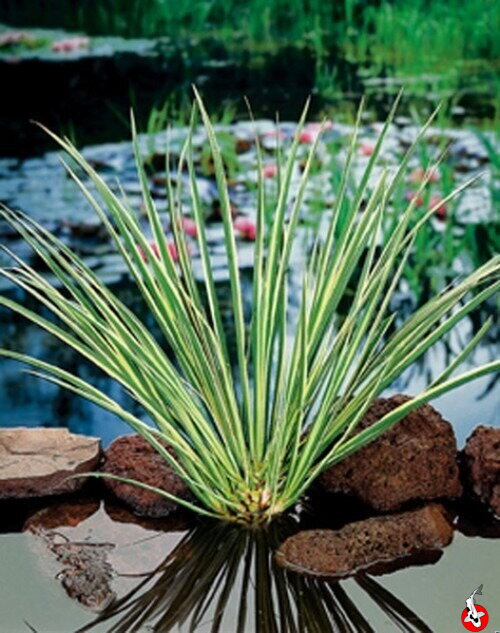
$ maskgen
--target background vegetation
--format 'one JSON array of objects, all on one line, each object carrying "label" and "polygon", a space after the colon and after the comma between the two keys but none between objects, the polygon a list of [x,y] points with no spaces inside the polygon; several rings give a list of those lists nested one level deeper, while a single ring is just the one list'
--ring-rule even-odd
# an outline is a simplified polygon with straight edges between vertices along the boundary
[{"label": "background vegetation", "polygon": [[172,37],[215,35],[222,40],[247,46],[252,44],[256,53],[261,46],[272,47],[285,43],[311,42],[323,49],[339,48],[345,56],[360,63],[371,61],[406,72],[438,71],[459,61],[459,67],[477,64],[479,60],[487,60],[494,64],[499,57],[499,39],[497,35],[500,18],[499,4],[493,0],[441,0],[430,2],[423,0],[347,0],[329,3],[318,0],[253,0],[243,3],[236,0],[125,0],[47,0],[34,3],[28,0],[4,0],[0,14],[2,20],[11,24],[54,27],[85,31],[91,35],[119,35],[127,37]]}]

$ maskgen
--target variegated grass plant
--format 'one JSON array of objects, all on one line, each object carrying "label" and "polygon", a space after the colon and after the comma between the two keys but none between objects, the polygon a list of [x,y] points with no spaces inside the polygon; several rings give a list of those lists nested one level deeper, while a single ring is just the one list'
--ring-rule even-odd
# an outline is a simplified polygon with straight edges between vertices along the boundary
[{"label": "variegated grass plant", "polygon": [[[0,303],[35,323],[84,356],[120,384],[141,405],[154,425],[148,425],[94,386],[57,366],[5,349],[1,354],[33,365],[36,373],[118,415],[152,445],[187,483],[197,502],[175,498],[167,491],[137,483],[200,513],[246,524],[262,524],[296,503],[321,471],[358,450],[420,404],[500,367],[496,361],[452,377],[455,368],[470,352],[491,323],[487,322],[457,358],[427,389],[359,433],[356,427],[372,400],[460,320],[499,289],[499,257],[493,259],[416,310],[402,325],[394,329],[395,316],[388,308],[418,230],[434,212],[434,208],[412,229],[408,228],[415,204],[410,202],[386,242],[379,248],[380,227],[392,194],[401,179],[416,142],[393,175],[383,171],[374,188],[367,187],[390,123],[388,119],[354,196],[348,196],[346,184],[357,141],[355,132],[327,232],[318,239],[303,274],[297,322],[290,323],[288,278],[292,249],[317,140],[311,150],[298,187],[292,191],[292,173],[307,107],[285,160],[280,166],[273,225],[266,229],[264,214],[266,192],[260,176],[257,197],[257,234],[254,253],[252,310],[251,323],[245,323],[238,256],[224,167],[213,127],[197,92],[196,104],[203,121],[213,155],[224,230],[237,361],[233,370],[214,282],[204,220],[193,161],[191,129],[181,154],[179,169],[188,171],[192,209],[197,225],[197,242],[203,267],[205,300],[193,275],[185,236],[181,228],[181,194],[167,175],[166,186],[170,216],[180,260],[177,265],[171,257],[162,222],[149,191],[135,131],[134,145],[145,213],[158,250],[152,247],[127,199],[115,194],[69,141],[52,136],[86,176],[91,186],[66,162],[65,167],[104,224],[166,340],[158,343],[140,320],[109,290],[75,253],[29,217],[4,209],[3,214],[55,275],[59,283],[57,288],[16,256],[17,265],[1,272],[57,316],[57,324],[15,301],[0,296]],[[355,274],[358,278],[347,315],[339,318],[337,309]],[[258,172],[262,173],[262,157],[257,138]],[[174,448],[175,457],[163,447],[165,442]],[[170,360],[166,348],[174,352],[175,364]]]}]

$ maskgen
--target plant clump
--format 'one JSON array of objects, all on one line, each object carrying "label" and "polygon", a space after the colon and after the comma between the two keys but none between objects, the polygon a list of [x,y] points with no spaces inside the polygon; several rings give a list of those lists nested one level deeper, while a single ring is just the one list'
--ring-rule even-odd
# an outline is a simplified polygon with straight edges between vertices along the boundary
[{"label": "plant clump", "polygon": [[[27,216],[4,209],[2,213],[57,278],[60,289],[14,255],[15,265],[1,272],[56,315],[58,323],[5,296],[0,302],[68,344],[123,386],[145,412],[144,418],[129,412],[95,386],[68,371],[38,359],[4,349],[1,354],[31,364],[35,372],[116,414],[149,442],[190,488],[196,502],[145,484],[135,483],[202,514],[249,525],[262,524],[294,505],[321,472],[360,449],[421,404],[486,373],[499,369],[500,363],[492,362],[457,376],[451,375],[489,328],[489,320],[444,372],[423,392],[397,406],[367,428],[357,428],[371,402],[460,320],[495,293],[499,286],[500,257],[496,257],[433,297],[398,326],[389,305],[420,229],[437,210],[436,204],[414,222],[415,199],[411,199],[383,243],[379,243],[380,230],[391,196],[402,181],[410,156],[429,125],[425,126],[395,172],[382,171],[374,187],[371,183],[378,155],[394,114],[393,110],[369,156],[364,175],[352,195],[348,190],[350,165],[360,145],[355,131],[334,205],[325,217],[327,230],[317,235],[301,277],[298,318],[290,323],[289,269],[309,176],[321,132],[314,137],[297,187],[292,186],[292,174],[307,113],[306,107],[285,160],[278,151],[273,169],[277,184],[271,223],[264,221],[269,202],[264,180],[269,175],[257,140],[258,183],[256,195],[257,220],[254,228],[233,223],[226,173],[212,124],[196,91],[196,102],[208,139],[219,197],[229,278],[230,315],[234,341],[230,339],[215,286],[202,205],[194,168],[192,145],[194,121],[181,154],[176,182],[167,176],[166,189],[174,251],[150,192],[134,126],[134,145],[145,213],[153,241],[145,232],[137,214],[121,196],[110,189],[70,141],[53,136],[70,158],[65,167],[106,227],[165,339],[157,341],[146,327],[64,243]],[[253,280],[250,323],[246,318],[235,231],[243,232],[254,241]],[[201,289],[195,280],[183,219],[182,172],[188,175],[193,231],[205,275]],[[434,170],[422,175],[415,194],[421,195]],[[458,190],[438,202],[443,206]],[[338,309],[348,303],[347,314]]]}]

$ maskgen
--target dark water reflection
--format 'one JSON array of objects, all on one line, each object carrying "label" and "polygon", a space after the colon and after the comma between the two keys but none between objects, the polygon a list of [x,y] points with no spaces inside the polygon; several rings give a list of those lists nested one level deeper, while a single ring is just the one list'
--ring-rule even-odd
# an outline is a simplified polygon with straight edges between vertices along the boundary
[{"label": "dark water reflection", "polygon": [[[484,583],[483,602],[488,608],[493,628],[500,619],[500,606],[494,602],[498,578],[494,562],[500,534],[500,524],[476,506],[448,505],[449,516],[456,516],[453,541],[448,547],[379,565],[347,579],[326,579],[298,574],[282,568],[275,561],[275,549],[292,533],[313,527],[335,528],[368,515],[368,510],[343,498],[311,496],[296,512],[275,522],[267,530],[251,531],[221,522],[201,521],[180,515],[163,520],[141,520],[109,502],[93,497],[60,501],[29,515],[23,534],[0,534],[0,630],[10,633],[33,631],[37,633],[167,633],[326,633],[445,632],[457,630],[462,603],[478,581]],[[109,595],[105,608],[96,615],[82,607],[78,586],[91,587],[94,592]],[[54,550],[48,551],[46,534],[71,547],[74,556],[55,562]],[[79,547],[98,550],[105,546],[109,553],[94,566],[84,566],[89,557],[78,558]],[[0,504],[0,532],[6,515],[17,511]],[[70,579],[70,585],[61,586],[62,578]],[[102,586],[99,580],[104,574],[109,576]]]},{"label": "dark water reflection", "polygon": [[[173,630],[178,626],[189,632],[206,630],[212,633],[259,631],[268,633],[289,632],[326,633],[339,631],[367,633],[375,631],[340,582],[320,580],[287,572],[274,562],[274,549],[295,529],[292,523],[281,522],[264,531],[251,532],[220,523],[196,528],[187,533],[180,543],[155,570],[143,577],[132,590],[106,610],[92,623],[78,630],[82,632],[94,630],[96,625],[110,621],[108,633],[125,633],[130,631],[151,630],[159,633]],[[411,609],[372,577],[363,574],[356,577],[355,582],[401,630],[431,632],[429,626]]]}]

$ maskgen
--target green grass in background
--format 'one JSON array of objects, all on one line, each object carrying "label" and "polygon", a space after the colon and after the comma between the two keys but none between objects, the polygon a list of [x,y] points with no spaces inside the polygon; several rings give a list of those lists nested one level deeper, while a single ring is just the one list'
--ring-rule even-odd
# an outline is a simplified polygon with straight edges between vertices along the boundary
[{"label": "green grass in background", "polygon": [[478,60],[496,60],[499,56],[499,41],[495,35],[499,27],[500,11],[496,0],[441,0],[430,2],[423,0],[394,0],[390,1],[350,0],[328,3],[317,0],[254,0],[244,3],[233,0],[107,0],[88,0],[84,3],[65,0],[35,3],[24,0],[5,0],[0,11],[0,20],[21,25],[51,26],[83,30],[90,34],[142,37],[204,35],[211,32],[228,41],[240,38],[256,47],[287,42],[295,43],[319,38],[326,49],[338,46],[345,55],[358,62],[368,60],[400,70],[422,72],[441,69],[459,61],[473,64]]}]

